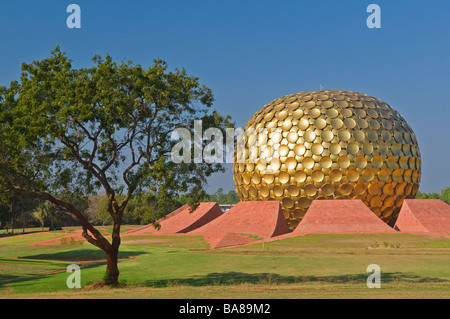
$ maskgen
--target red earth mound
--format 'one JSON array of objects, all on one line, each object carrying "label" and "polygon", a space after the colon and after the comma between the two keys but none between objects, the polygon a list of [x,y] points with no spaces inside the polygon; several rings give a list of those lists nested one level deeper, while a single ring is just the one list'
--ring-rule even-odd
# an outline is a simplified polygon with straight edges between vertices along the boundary
[{"label": "red earth mound", "polygon": [[186,204],[158,221],[161,227],[158,231],[152,224],[145,226],[123,234],[124,236],[129,235],[156,234],[167,234],[186,233],[194,230],[210,222],[223,214],[218,204],[214,202],[203,202],[192,212],[190,212],[190,206]]},{"label": "red earth mound", "polygon": [[260,240],[266,240],[289,232],[287,225],[282,212],[280,203],[277,201],[245,201],[237,204],[225,213],[209,223],[189,233],[190,234],[202,235],[209,244],[211,248],[216,248],[241,245]]},{"label": "red earth mound", "polygon": [[438,199],[406,199],[403,204],[394,228],[402,232],[417,233],[429,233],[446,235],[450,235],[450,205]]},{"label": "red earth mound", "polygon": [[300,223],[292,233],[292,237],[306,234],[321,233],[394,233],[395,231],[380,219],[359,199],[353,200],[314,200]]}]

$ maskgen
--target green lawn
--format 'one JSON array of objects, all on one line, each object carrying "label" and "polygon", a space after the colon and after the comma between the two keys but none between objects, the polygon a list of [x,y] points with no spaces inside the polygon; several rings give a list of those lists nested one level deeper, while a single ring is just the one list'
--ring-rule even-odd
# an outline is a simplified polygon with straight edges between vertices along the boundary
[{"label": "green lawn", "polygon": [[[201,236],[174,235],[158,236],[127,236],[122,238],[119,268],[121,272],[120,279],[127,286],[119,289],[98,288],[89,290],[89,285],[102,279],[105,271],[104,256],[103,252],[90,244],[33,246],[29,245],[31,238],[11,237],[0,239],[0,298],[232,298],[450,298],[450,239],[408,234],[337,234],[333,235],[312,235],[233,248],[210,250]],[[82,290],[67,289],[66,280],[69,274],[65,271],[67,266],[74,263],[80,265]],[[367,277],[371,274],[365,271],[370,264],[378,264],[381,269],[381,289],[369,289],[366,285]],[[25,237],[33,237],[36,242],[54,234],[36,234]]]}]

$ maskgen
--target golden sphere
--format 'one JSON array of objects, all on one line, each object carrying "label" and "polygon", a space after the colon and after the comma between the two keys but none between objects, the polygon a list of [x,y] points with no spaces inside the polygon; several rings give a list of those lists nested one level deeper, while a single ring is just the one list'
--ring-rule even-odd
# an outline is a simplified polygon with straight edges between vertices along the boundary
[{"label": "golden sphere", "polygon": [[312,200],[319,199],[361,199],[380,219],[393,226],[405,198],[414,198],[418,190],[421,176],[421,159],[417,140],[412,129],[399,113],[386,103],[368,95],[349,91],[335,90],[319,90],[288,95],[277,99],[264,106],[246,124],[241,142],[237,144],[233,169],[233,177],[239,197],[242,201],[263,200],[280,200],[284,215],[290,228],[294,229],[304,216]]}]

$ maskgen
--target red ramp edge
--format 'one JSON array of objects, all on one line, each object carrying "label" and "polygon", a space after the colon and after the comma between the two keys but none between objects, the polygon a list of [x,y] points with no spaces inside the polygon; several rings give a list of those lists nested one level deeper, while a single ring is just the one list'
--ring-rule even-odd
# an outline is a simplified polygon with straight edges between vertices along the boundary
[{"label": "red ramp edge", "polygon": [[435,234],[450,235],[450,205],[439,199],[405,199],[394,227],[394,229],[404,232],[411,233],[426,233]]},{"label": "red ramp edge", "polygon": [[397,232],[380,219],[359,199],[345,200],[313,200],[305,215],[299,224],[289,237],[293,237],[302,235],[318,233],[393,233]]},{"label": "red ramp edge", "polygon": [[151,234],[155,235],[160,234],[169,234],[186,233],[206,224],[223,214],[223,213],[219,206],[216,202],[203,202],[192,212],[190,212],[190,206],[186,204],[157,221],[161,226],[158,231],[152,224],[147,225],[135,230],[121,234],[124,235],[134,235]]},{"label": "red ramp edge", "polygon": [[241,201],[221,216],[189,233],[193,235],[202,235],[209,244],[211,248],[216,248],[242,245],[262,240],[266,240],[289,232],[289,229],[284,218],[279,201]]}]

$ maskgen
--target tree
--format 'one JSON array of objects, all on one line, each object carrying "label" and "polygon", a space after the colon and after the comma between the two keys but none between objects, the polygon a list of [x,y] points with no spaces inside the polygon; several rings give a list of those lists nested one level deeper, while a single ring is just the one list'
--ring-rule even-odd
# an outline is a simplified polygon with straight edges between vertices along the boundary
[{"label": "tree", "polygon": [[15,225],[18,215],[20,211],[16,209],[19,205],[21,198],[15,194],[13,194],[9,192],[3,192],[1,197],[0,195],[1,206],[4,208],[0,211],[4,211],[2,212],[3,218],[6,222],[7,227],[10,228],[12,233],[14,233],[15,229]]},{"label": "tree", "polygon": [[442,190],[439,198],[443,201],[447,203],[448,204],[450,204],[450,187],[446,187],[446,188]]},{"label": "tree", "polygon": [[15,210],[15,215],[17,216],[17,220],[21,223],[22,227],[22,232],[25,233],[25,228],[28,227],[29,222],[33,219],[33,212],[36,208],[38,205],[38,201],[32,198],[19,198],[18,205],[16,205]]},{"label": "tree", "polygon": [[227,195],[227,202],[224,204],[235,204],[239,202],[240,201],[239,197],[236,192],[237,191],[231,190],[230,190]]},{"label": "tree", "polygon": [[155,209],[158,205],[158,201],[153,194],[146,192],[140,192],[130,201],[129,206],[129,220],[127,220],[127,223],[132,224],[146,224],[153,223],[156,227],[157,225],[156,223],[160,216],[154,213],[157,211]]},{"label": "tree", "polygon": [[61,211],[57,208],[59,207],[52,205],[49,201],[44,201],[38,206],[33,214],[34,218],[38,220],[41,224],[42,230],[46,221],[49,225],[49,231],[57,230],[61,230],[64,223],[62,219]]},{"label": "tree", "polygon": [[239,202],[240,200],[235,190],[231,190],[226,194],[225,194],[223,189],[219,188],[214,194],[208,195],[207,199],[206,200],[210,201],[214,201],[218,203],[219,204],[235,204]]},{"label": "tree", "polygon": [[[127,62],[115,63],[108,54],[104,59],[99,56],[93,57],[93,67],[76,69],[72,68],[72,62],[58,46],[49,57],[29,64],[23,63],[20,80],[11,82],[9,87],[0,87],[0,143],[3,149],[0,155],[0,184],[3,188],[18,194],[48,201],[59,209],[72,215],[82,227],[84,239],[106,252],[106,280],[107,284],[118,285],[118,255],[120,244],[120,229],[126,208],[135,193],[145,189],[155,195],[157,205],[156,211],[161,214],[175,205],[174,199],[178,193],[189,193],[194,200],[204,197],[207,178],[210,174],[224,170],[222,163],[175,163],[170,160],[170,152],[176,141],[171,141],[171,132],[180,127],[192,130],[194,120],[199,119],[203,120],[203,128],[216,127],[224,130],[232,125],[228,118],[211,111],[213,96],[211,90],[200,84],[198,78],[188,75],[184,69],[169,71],[167,63],[161,60],[155,60],[153,65],[147,68]],[[111,241],[107,240],[78,208],[60,194],[66,192],[82,196],[88,196],[103,191],[108,198],[107,209],[113,221]]]},{"label": "tree", "polygon": [[97,215],[100,205],[104,198],[107,200],[107,199],[106,195],[102,194],[95,194],[93,195],[88,197],[88,207],[84,212],[86,216],[90,223],[94,225],[98,225],[102,223],[98,218]]},{"label": "tree", "polygon": [[113,222],[112,216],[110,215],[108,210],[109,200],[107,196],[103,196],[100,200],[96,211],[95,212],[95,216],[97,221],[103,225],[111,225]]},{"label": "tree", "polygon": [[416,198],[419,199],[439,199],[439,194],[434,192],[432,193],[423,193],[419,192],[416,194]]},{"label": "tree", "polygon": [[[45,221],[46,221],[48,217],[47,215],[47,211],[44,206],[45,205],[42,204],[38,206],[33,213],[33,218],[34,218],[39,222],[41,227],[41,231],[45,230],[44,229]],[[48,202],[44,203],[44,204],[48,204],[46,203]]]},{"label": "tree", "polygon": [[[43,230],[45,222],[50,223],[49,230],[60,230],[64,226],[73,226],[77,224],[77,220],[74,219],[72,215],[64,210],[59,209],[58,207],[53,205],[49,201],[44,201],[39,203],[39,205],[35,205],[34,211],[32,213],[32,217],[39,222],[42,230]],[[63,192],[62,194],[58,194],[58,198],[68,202],[84,215],[87,210],[89,206],[89,201],[87,197],[81,196],[76,194],[72,194],[67,192]]]},{"label": "tree", "polygon": [[447,203],[448,204],[450,204],[450,187],[445,187],[447,188],[442,189],[440,193],[432,192],[434,193],[423,193],[419,191],[416,195],[416,198],[419,199],[439,199]]},{"label": "tree", "polygon": [[0,230],[9,220],[9,212],[8,208],[5,204],[0,201]]}]

